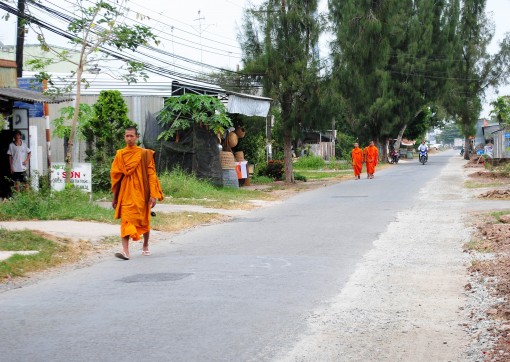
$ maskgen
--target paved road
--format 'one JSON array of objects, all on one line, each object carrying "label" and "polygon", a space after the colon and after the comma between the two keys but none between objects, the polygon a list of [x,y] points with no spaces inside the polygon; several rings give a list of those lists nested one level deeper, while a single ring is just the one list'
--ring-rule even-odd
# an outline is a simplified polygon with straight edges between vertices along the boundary
[{"label": "paved road", "polygon": [[430,157],[430,162],[424,166],[416,161],[404,162],[376,173],[376,178],[349,181],[297,195],[276,206],[257,210],[237,217],[228,223],[195,229],[154,245],[152,257],[135,256],[131,261],[109,260],[22,288],[0,294],[0,360],[6,361],[266,361],[280,358],[290,351],[302,335],[308,333],[308,323],[315,310],[323,307],[333,298],[339,295],[364,255],[374,248],[374,242],[398,214],[414,206],[420,189],[443,169],[450,158],[455,156],[453,151]]}]

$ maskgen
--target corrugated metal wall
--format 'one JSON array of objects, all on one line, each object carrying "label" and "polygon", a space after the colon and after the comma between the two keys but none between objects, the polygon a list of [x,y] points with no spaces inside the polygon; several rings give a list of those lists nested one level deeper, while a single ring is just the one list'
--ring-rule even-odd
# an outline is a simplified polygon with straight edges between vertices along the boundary
[{"label": "corrugated metal wall", "polygon": [[[145,128],[145,121],[149,112],[154,114],[163,108],[164,98],[157,96],[125,96],[124,99],[128,107],[128,117],[138,125],[139,132],[143,135]],[[46,163],[47,157],[45,131],[46,127],[44,118],[30,118],[30,125],[37,125],[38,129],[38,143],[42,148],[44,171],[46,173]],[[64,162],[65,157],[64,150],[64,141],[53,135],[54,126],[51,126],[51,162]],[[60,117],[60,108],[68,106],[74,106],[73,102],[58,104],[49,104],[50,125],[55,118]],[[75,157],[74,162],[85,162],[85,152],[86,146],[83,141],[79,142],[75,142]],[[85,95],[81,97],[81,104],[93,104],[98,100],[98,95]]]},{"label": "corrugated metal wall", "polygon": [[493,154],[493,158],[497,159],[506,158],[510,158],[510,131],[501,130],[493,133],[494,141]]}]

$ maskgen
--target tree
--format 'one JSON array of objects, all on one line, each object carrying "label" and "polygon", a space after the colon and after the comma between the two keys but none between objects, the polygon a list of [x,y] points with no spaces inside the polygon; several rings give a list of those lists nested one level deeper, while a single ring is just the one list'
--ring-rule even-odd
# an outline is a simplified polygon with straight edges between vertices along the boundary
[{"label": "tree", "polygon": [[498,97],[496,101],[490,102],[493,107],[490,113],[492,115],[498,120],[498,122],[506,127],[510,127],[510,96],[504,96]]},{"label": "tree", "polygon": [[448,122],[442,129],[441,133],[437,136],[437,140],[442,143],[445,144],[454,144],[454,139],[457,138],[461,138],[462,134],[458,126],[455,122]]},{"label": "tree", "polygon": [[137,125],[128,118],[128,109],[120,91],[114,90],[104,90],[100,92],[97,102],[93,106],[93,116],[88,119],[88,121],[81,125],[81,131],[87,143],[87,161],[91,162],[93,166],[92,171],[94,187],[99,190],[108,191],[110,187],[110,176],[109,171],[117,150],[125,146],[124,135],[126,127],[134,127]]},{"label": "tree", "polygon": [[[482,107],[482,102],[486,89],[490,86],[496,86],[506,79],[509,71],[508,66],[510,58],[510,34],[503,40],[497,53],[492,55],[487,52],[487,48],[493,36],[493,26],[485,15],[485,0],[463,0],[458,25],[456,32],[457,36],[453,38],[455,62],[451,64],[449,71],[449,89],[445,97],[444,103],[448,113],[452,115],[458,124],[465,139],[464,158],[469,160],[470,136],[474,136],[476,123]],[[451,1],[458,5],[458,0]]]},{"label": "tree", "polygon": [[427,75],[437,73],[441,65],[438,54],[443,51],[447,40],[444,33],[447,21],[445,0],[432,2],[427,0],[407,2],[397,1],[374,1],[370,2],[330,0],[329,4],[332,24],[336,37],[333,43],[333,75],[337,82],[336,86],[345,100],[354,134],[363,142],[371,140],[379,141],[397,136],[397,149],[405,132],[415,134],[426,126],[424,120],[434,120],[429,115],[432,104],[438,98],[445,83]]},{"label": "tree", "polygon": [[301,127],[316,126],[325,121],[330,125],[331,121],[317,116],[321,89],[319,79],[318,39],[322,28],[323,22],[317,11],[318,0],[265,0],[257,10],[250,9],[246,11],[240,40],[243,53],[244,71],[248,74],[261,76],[264,95],[273,98],[281,114],[284,149],[284,164],[285,180],[288,184],[294,181],[292,162],[292,140]]},{"label": "tree", "polygon": [[[53,53],[54,57],[53,62],[64,61],[69,62],[75,65],[76,69],[73,73],[74,80],[70,82],[65,91],[76,88],[76,104],[79,105],[83,79],[82,75],[86,67],[96,63],[102,51],[114,50],[119,51],[135,51],[140,46],[153,42],[158,43],[156,37],[152,32],[150,28],[143,25],[131,25],[126,24],[127,0],[119,0],[114,4],[101,0],[77,0],[74,11],[78,16],[68,20],[67,32],[70,43],[79,53],[77,62],[72,58],[69,51],[61,51],[47,43],[44,33],[41,28],[33,28],[38,34],[38,38],[43,49]],[[73,160],[73,150],[78,120],[79,107],[75,107],[75,111],[73,115],[69,137],[66,158],[66,169],[71,169]],[[124,73],[120,76],[129,82],[136,81],[137,77],[147,77],[143,71],[143,63],[128,61]],[[41,72],[40,77],[48,79],[48,74]],[[38,68],[44,67],[44,63],[34,64]],[[69,176],[71,172],[67,172],[66,182],[70,181]],[[56,93],[63,91],[55,89]],[[37,7],[37,2],[32,5]]]},{"label": "tree", "polygon": [[199,95],[190,93],[175,97],[170,97],[165,100],[165,104],[163,110],[159,113],[158,118],[159,123],[165,127],[164,131],[158,136],[158,140],[163,140],[167,141],[172,138],[179,142],[179,131],[183,131],[191,128],[196,125],[206,127],[217,136],[219,142],[224,131],[233,125],[226,112],[225,106],[219,99],[206,95]]},{"label": "tree", "polygon": [[392,48],[390,40],[393,36],[396,42],[403,36],[402,31],[393,26],[398,23],[397,18],[402,15],[395,1],[379,1],[369,2],[330,0],[329,5],[331,21],[335,37],[333,44],[333,78],[337,80],[335,85],[345,100],[352,128],[356,136],[364,143],[370,140],[379,140],[384,128],[389,128],[389,123],[393,122],[391,111],[395,104],[396,99],[390,92],[389,82],[391,77],[390,71],[387,67],[391,58]]}]

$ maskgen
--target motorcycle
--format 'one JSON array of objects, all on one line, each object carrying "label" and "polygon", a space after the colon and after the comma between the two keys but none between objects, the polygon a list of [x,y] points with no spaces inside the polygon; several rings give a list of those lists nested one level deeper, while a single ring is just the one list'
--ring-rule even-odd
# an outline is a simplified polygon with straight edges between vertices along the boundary
[{"label": "motorcycle", "polygon": [[396,150],[393,150],[390,154],[391,160],[390,158],[390,163],[395,164],[397,164],[399,160],[400,155],[399,154]]},{"label": "motorcycle", "polygon": [[427,162],[428,158],[428,156],[427,151],[423,150],[420,150],[419,153],[419,162],[423,165]]}]

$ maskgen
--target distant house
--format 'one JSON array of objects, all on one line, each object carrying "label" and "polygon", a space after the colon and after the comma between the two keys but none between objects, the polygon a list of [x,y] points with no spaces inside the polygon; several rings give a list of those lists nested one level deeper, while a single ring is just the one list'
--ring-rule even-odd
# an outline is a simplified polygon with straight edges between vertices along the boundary
[{"label": "distant house", "polygon": [[335,156],[335,150],[336,130],[330,130],[323,132],[305,132],[302,140],[301,141],[301,147],[308,149],[310,154],[322,157],[325,160],[329,160]]}]

